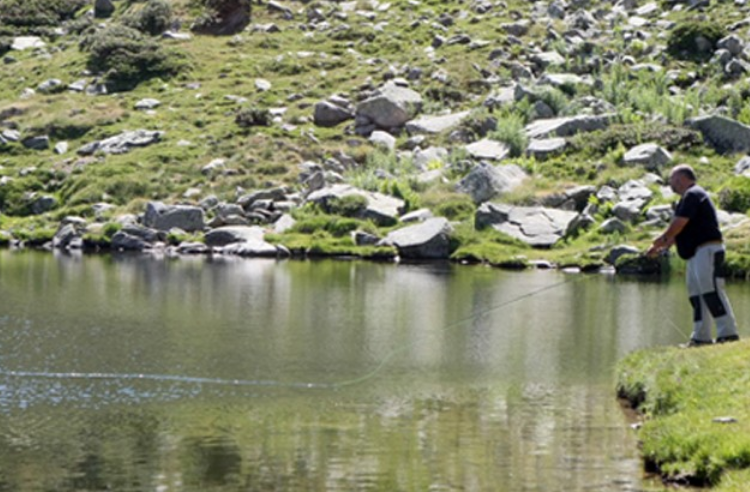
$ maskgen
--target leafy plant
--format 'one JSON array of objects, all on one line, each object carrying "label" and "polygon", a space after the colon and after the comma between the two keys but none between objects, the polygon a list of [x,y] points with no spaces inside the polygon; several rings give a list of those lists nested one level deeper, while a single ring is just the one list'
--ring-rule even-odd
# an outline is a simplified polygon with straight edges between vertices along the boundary
[{"label": "leafy plant", "polygon": [[732,212],[746,213],[750,208],[750,177],[742,176],[737,176],[729,180],[722,188],[719,192],[719,204],[722,209]]},{"label": "leafy plant", "polygon": [[707,49],[701,44],[705,42],[709,43],[709,48],[715,47],[716,42],[727,34],[725,27],[721,24],[715,21],[709,20],[693,20],[679,23],[669,34],[667,41],[667,52],[672,56],[679,59],[700,61],[706,59],[712,55],[714,49]]},{"label": "leafy plant", "polygon": [[124,19],[124,24],[147,34],[154,36],[162,33],[169,29],[174,19],[171,3],[166,0],[149,0],[143,8],[132,14]]}]

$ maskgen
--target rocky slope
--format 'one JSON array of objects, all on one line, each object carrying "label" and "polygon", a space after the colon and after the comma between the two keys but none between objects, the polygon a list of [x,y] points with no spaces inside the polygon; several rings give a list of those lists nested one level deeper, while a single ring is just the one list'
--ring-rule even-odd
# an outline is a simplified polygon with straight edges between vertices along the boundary
[{"label": "rocky slope", "polygon": [[302,255],[322,254],[480,261],[516,267],[536,262],[597,268],[626,252],[637,253],[670,218],[673,196],[663,183],[670,166],[682,161],[693,165],[721,208],[734,274],[745,275],[749,269],[750,148],[749,7],[741,0],[730,3],[692,2],[502,1],[270,1],[251,5],[247,0],[73,2],[0,0],[0,45],[4,75],[0,83],[0,243],[78,249],[154,250],[177,254]]}]

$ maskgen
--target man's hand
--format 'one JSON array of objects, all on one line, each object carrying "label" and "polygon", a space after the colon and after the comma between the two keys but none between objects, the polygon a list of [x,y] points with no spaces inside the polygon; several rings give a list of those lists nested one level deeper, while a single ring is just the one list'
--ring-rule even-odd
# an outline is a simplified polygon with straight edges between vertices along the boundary
[{"label": "man's hand", "polygon": [[660,253],[670,248],[674,243],[674,239],[670,238],[665,235],[661,235],[655,239],[650,248],[647,250],[646,255],[647,257],[652,258],[656,256]]}]

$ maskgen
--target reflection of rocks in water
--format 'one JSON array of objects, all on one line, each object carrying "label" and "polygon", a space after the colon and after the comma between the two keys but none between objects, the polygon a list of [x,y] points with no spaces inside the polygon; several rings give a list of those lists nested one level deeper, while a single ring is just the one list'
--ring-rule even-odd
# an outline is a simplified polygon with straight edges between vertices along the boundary
[{"label": "reflection of rocks in water", "polygon": [[[190,454],[191,465],[185,468],[188,474],[188,482],[192,485],[222,485],[234,482],[233,478],[239,478],[241,471],[242,460],[239,448],[233,443],[225,441],[207,441],[198,439],[194,439],[186,443],[186,452]],[[194,472],[195,476],[191,476]]]}]

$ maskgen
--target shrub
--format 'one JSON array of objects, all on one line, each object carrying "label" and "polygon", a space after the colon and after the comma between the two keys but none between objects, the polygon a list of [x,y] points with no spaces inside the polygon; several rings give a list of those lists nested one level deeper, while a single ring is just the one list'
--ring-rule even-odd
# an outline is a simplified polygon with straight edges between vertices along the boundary
[{"label": "shrub", "polygon": [[89,3],[88,0],[0,0],[0,24],[17,27],[22,31],[33,31],[37,28],[58,26],[61,22],[72,18],[76,12]]},{"label": "shrub", "polygon": [[688,60],[704,60],[712,55],[714,49],[706,49],[701,46],[701,38],[710,43],[711,48],[715,45],[718,40],[726,36],[726,29],[719,23],[712,21],[687,21],[677,26],[670,32],[667,42],[667,52],[672,56],[676,58]]},{"label": "shrub", "polygon": [[729,180],[721,189],[719,193],[719,204],[722,209],[732,212],[746,213],[750,208],[750,177],[742,176],[737,176]]},{"label": "shrub", "polygon": [[158,35],[169,29],[174,19],[173,12],[171,5],[167,0],[149,0],[147,4],[137,12],[127,17],[124,21],[125,25],[129,26],[142,32],[154,36]]},{"label": "shrub", "polygon": [[528,138],[524,128],[524,121],[522,117],[511,113],[499,119],[496,130],[489,134],[490,138],[506,144],[509,148],[511,157],[519,157],[525,152],[528,142]]},{"label": "shrub", "polygon": [[457,220],[472,217],[476,210],[476,206],[469,196],[450,199],[436,206],[435,211],[436,215],[444,217],[450,220]]},{"label": "shrub", "polygon": [[621,146],[627,149],[645,142],[654,141],[659,142],[663,147],[675,150],[686,150],[702,144],[703,140],[702,136],[699,132],[686,128],[653,123],[646,124],[635,124],[613,125],[604,130],[590,133],[580,133],[570,138],[569,143],[572,151],[584,151],[594,155],[602,155]]},{"label": "shrub", "polygon": [[272,121],[271,115],[269,110],[264,108],[251,108],[240,110],[236,115],[235,120],[236,124],[243,128],[247,128],[257,126],[270,126]]},{"label": "shrub", "polygon": [[87,50],[91,53],[87,64],[91,70],[105,72],[105,76],[108,86],[115,91],[132,89],[141,82],[156,77],[168,78],[177,74],[185,66],[183,57],[176,53],[165,50],[155,41],[146,37],[138,30],[122,25],[112,25],[86,38],[82,43],[82,48]]}]

